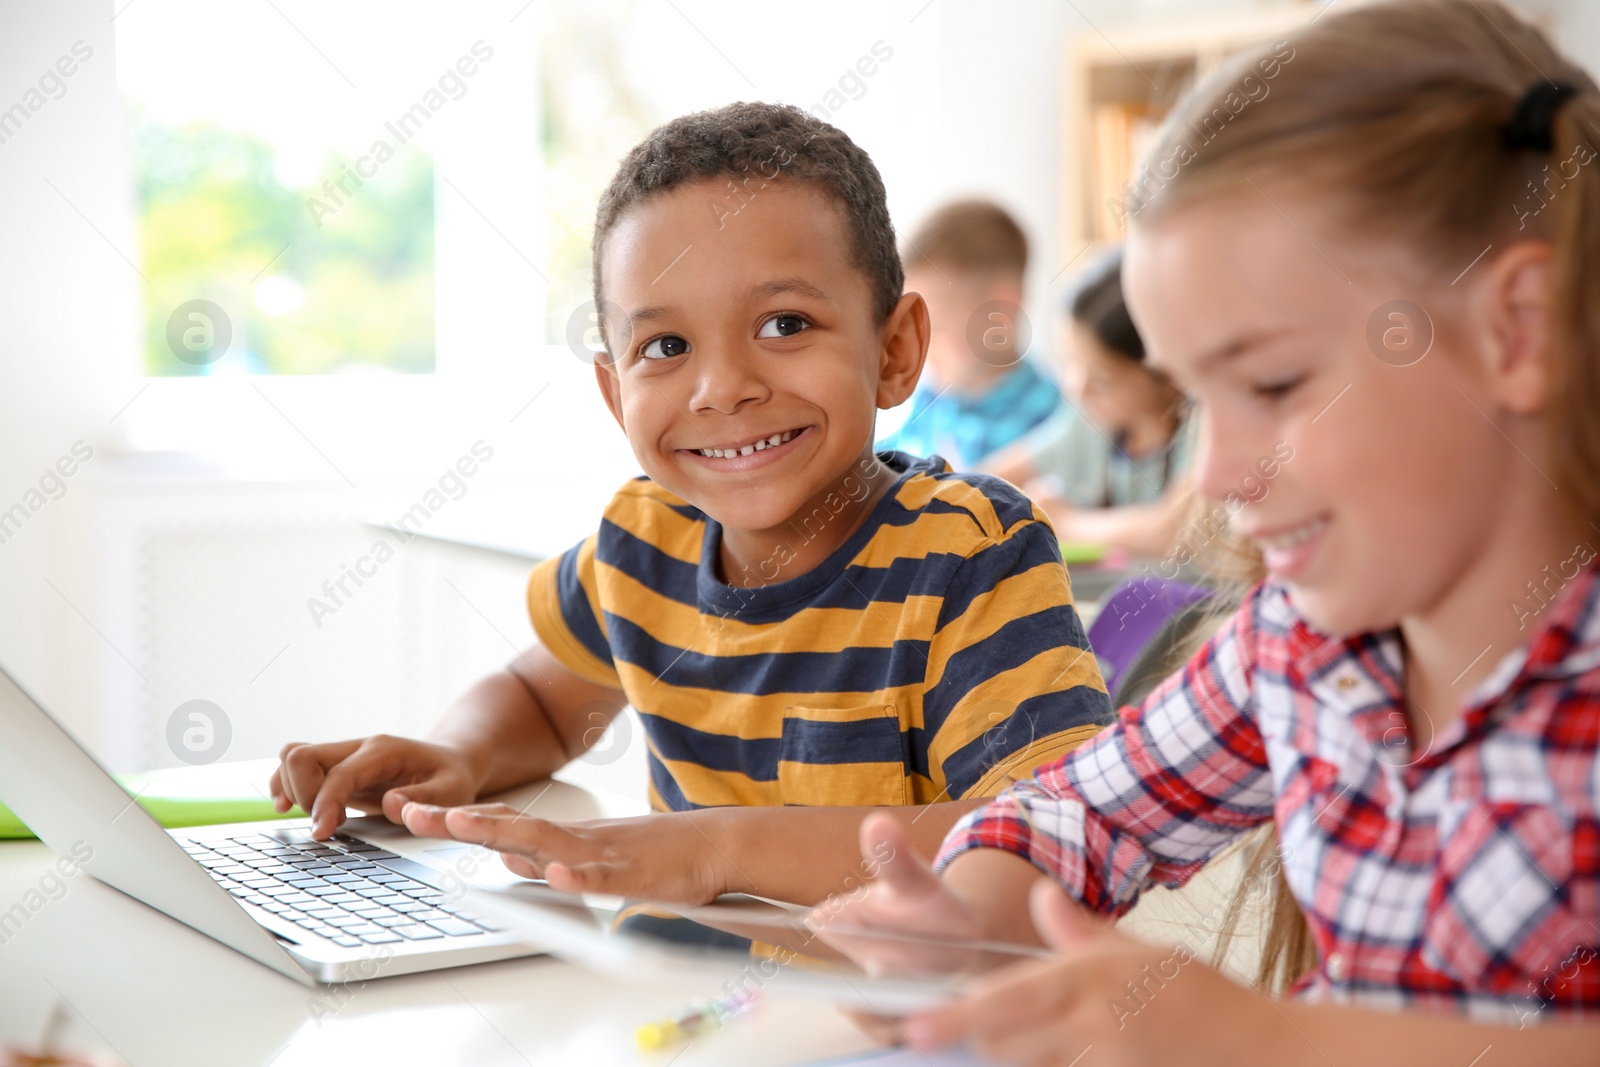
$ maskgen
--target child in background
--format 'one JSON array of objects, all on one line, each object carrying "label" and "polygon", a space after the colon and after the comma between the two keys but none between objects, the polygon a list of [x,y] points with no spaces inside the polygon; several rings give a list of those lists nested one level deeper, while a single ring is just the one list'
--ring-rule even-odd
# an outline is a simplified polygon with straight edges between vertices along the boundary
[{"label": "child in background", "polygon": [[[871,808],[895,806],[929,855],[957,816],[1100,729],[1111,713],[1048,522],[1006,482],[872,446],[875,411],[904,401],[920,373],[930,328],[923,298],[905,292],[882,183],[869,157],[839,130],[792,107],[740,103],[661,126],[625,158],[599,206],[594,236],[595,288],[608,353],[594,367],[599,390],[646,473],[620,488],[589,539],[532,570],[526,597],[538,644],[467,692],[426,742],[385,736],[286,748],[271,788],[280,811],[298,801],[322,837],[337,829],[347,803],[382,813],[424,836],[449,836],[501,849],[512,869],[564,888],[696,903],[736,889],[805,903],[820,900],[853,873],[858,822]],[[462,808],[483,795],[547,776],[598,740],[606,723],[631,703],[648,735],[651,817],[561,826],[496,805]]]},{"label": "child in background", "polygon": [[[1091,1044],[1101,1063],[1594,1064],[1600,1040],[1600,530],[1600,175],[1591,141],[1600,127],[1600,87],[1534,28],[1493,0],[1403,0],[1334,10],[1279,45],[1226,63],[1168,119],[1150,159],[1185,159],[1136,191],[1129,213],[1127,295],[1153,359],[1196,399],[1202,422],[1194,475],[1200,494],[1217,500],[1278,441],[1294,446],[1269,494],[1235,516],[1236,532],[1258,548],[1267,573],[1235,617],[1186,668],[1095,740],[1013,788],[951,833],[933,872],[903,852],[861,900],[840,906],[835,941],[880,968],[950,963],[908,943],[845,934],[861,926],[1049,943],[1059,954],[992,972],[957,1005],[900,1024],[922,1048],[962,1039],[993,1060],[1065,1066]],[[1138,944],[1092,916],[1119,916],[1151,884],[1180,884],[1255,825],[1277,825],[1283,872],[1315,939],[1318,960],[1282,1004],[1231,982],[1184,952]],[[1234,115],[1224,137],[1188,151],[1188,137],[1234,90],[1275,69],[1271,99]],[[868,819],[861,844],[872,851],[903,841],[896,827]]]},{"label": "child in background", "polygon": [[880,447],[947,459],[956,469],[971,470],[1050,416],[1061,404],[1057,387],[1026,358],[1025,340],[1017,334],[1029,248],[1021,227],[1001,207],[981,199],[950,203],[929,216],[906,242],[902,253],[907,287],[927,300],[931,324],[927,369],[913,394],[905,423],[880,442]]},{"label": "child in background", "polygon": [[1050,517],[1062,541],[1095,543],[1153,557],[1168,553],[1192,498],[1182,477],[1190,461],[1190,440],[1182,395],[1166,376],[1146,364],[1144,344],[1127,310],[1121,287],[1122,249],[1118,245],[1101,253],[1082,273],[1065,299],[1057,330],[1063,385],[1071,401],[1022,438],[979,467],[1022,487]]}]

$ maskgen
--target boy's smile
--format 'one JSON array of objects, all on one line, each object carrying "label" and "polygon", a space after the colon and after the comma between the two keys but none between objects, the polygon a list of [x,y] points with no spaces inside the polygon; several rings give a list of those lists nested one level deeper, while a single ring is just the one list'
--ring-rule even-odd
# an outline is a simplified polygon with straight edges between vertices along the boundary
[{"label": "boy's smile", "polygon": [[736,216],[712,209],[726,198],[722,181],[693,182],[629,207],[606,238],[600,262],[610,362],[596,368],[603,394],[647,475],[723,524],[723,574],[732,575],[779,543],[796,541],[796,526],[833,495],[838,499],[870,469],[873,492],[841,512],[823,508],[829,526],[777,580],[795,577],[820,561],[856,529],[894,476],[871,459],[875,410],[901,402],[914,383],[926,343],[926,319],[919,296],[904,297],[883,324],[876,323],[868,277],[853,262],[843,211],[814,187],[782,178],[759,186]]},{"label": "boy's smile", "polygon": [[777,460],[784,453],[785,448],[807,433],[809,428],[797,428],[766,436],[758,437],[754,441],[718,447],[709,447],[689,450],[692,454],[704,457],[714,469],[731,470],[752,470]]}]

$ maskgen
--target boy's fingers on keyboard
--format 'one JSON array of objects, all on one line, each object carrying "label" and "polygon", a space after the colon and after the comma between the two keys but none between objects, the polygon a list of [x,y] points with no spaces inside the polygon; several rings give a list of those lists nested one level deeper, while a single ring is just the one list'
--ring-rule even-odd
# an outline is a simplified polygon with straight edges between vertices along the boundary
[{"label": "boy's fingers on keyboard", "polygon": [[326,765],[331,759],[327,752],[331,746],[299,743],[286,747],[281,754],[278,771],[281,791],[286,799],[298,805],[305,811],[310,812],[312,804],[321,785]]},{"label": "boy's fingers on keyboard", "polygon": [[381,803],[381,811],[389,821],[398,824],[404,824],[404,808],[416,799],[406,792],[396,788],[387,790],[383,795]]},{"label": "boy's fingers on keyboard", "polygon": [[281,782],[281,769],[275,769],[269,779],[268,788],[269,798],[275,810],[281,813],[288,809],[288,799],[284,793]]},{"label": "boy's fingers on keyboard", "polygon": [[413,803],[440,808],[447,808],[471,799],[471,788],[466,783],[446,774],[440,773],[430,778],[394,787],[384,792],[381,801],[381,812],[394,823],[404,822],[403,813],[408,804]]},{"label": "boy's fingers on keyboard", "polygon": [[358,741],[318,747],[330,749],[325,760],[318,765],[323,774],[311,808],[314,836],[320,837],[332,834],[344,820],[344,808],[350,804],[357,793],[376,783],[392,780],[399,769],[392,738],[377,736]]},{"label": "boy's fingers on keyboard", "polygon": [[310,812],[323,782],[328,764],[344,757],[334,752],[336,748],[352,748],[356,743],[352,743],[314,745],[302,744],[289,747],[282,755],[279,769],[284,793],[305,811]]},{"label": "boy's fingers on keyboard", "polygon": [[413,801],[402,806],[400,822],[413,834],[421,837],[446,838],[451,836],[445,824],[445,813],[449,809],[416,801]]}]

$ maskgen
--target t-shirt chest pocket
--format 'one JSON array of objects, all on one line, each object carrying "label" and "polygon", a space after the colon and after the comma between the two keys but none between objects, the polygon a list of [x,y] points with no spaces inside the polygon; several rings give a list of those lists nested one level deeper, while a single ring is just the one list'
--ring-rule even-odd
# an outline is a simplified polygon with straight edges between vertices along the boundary
[{"label": "t-shirt chest pocket", "polygon": [[818,806],[884,806],[909,804],[912,799],[908,744],[899,710],[892,702],[843,708],[789,707],[785,709],[778,767],[779,790],[783,804]]}]

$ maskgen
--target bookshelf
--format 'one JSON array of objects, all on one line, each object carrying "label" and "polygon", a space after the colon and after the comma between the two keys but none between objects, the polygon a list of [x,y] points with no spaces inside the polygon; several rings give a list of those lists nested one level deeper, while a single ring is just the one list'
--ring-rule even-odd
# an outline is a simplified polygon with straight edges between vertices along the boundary
[{"label": "bookshelf", "polygon": [[1108,199],[1120,195],[1163,118],[1183,92],[1238,48],[1277,38],[1311,20],[1324,5],[1313,0],[1287,0],[1236,9],[1089,30],[1071,36],[1066,42],[1062,101],[1060,223],[1062,253],[1069,258],[1086,244],[1102,245],[1121,237],[1118,221],[1107,205]]}]

